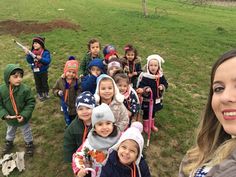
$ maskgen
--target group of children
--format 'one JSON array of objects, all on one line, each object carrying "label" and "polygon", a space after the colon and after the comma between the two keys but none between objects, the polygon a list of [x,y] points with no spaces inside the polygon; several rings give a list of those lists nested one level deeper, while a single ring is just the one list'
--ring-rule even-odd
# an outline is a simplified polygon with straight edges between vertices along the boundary
[{"label": "group of children", "polygon": [[[146,67],[142,71],[141,61],[135,48],[131,45],[126,45],[124,49],[125,53],[123,58],[120,58],[117,51],[113,45],[106,45],[103,50],[104,59],[100,54],[101,46],[100,42],[96,39],[91,39],[88,43],[88,50],[79,67],[79,62],[72,56],[66,61],[63,74],[57,80],[52,89],[54,95],[59,97],[61,101],[61,108],[64,114],[66,125],[64,140],[64,161],[71,162],[75,176],[91,176],[87,168],[95,170],[96,176],[137,176],[151,176],[146,162],[142,157],[143,142],[142,131],[148,132],[150,118],[151,120],[151,130],[157,133],[158,129],[155,125],[155,113],[164,107],[162,101],[164,91],[168,88],[168,83],[164,76],[161,64],[165,61],[158,55],[150,55],[147,59]],[[23,133],[26,144],[26,152],[33,156],[33,139],[30,127],[28,121],[31,117],[35,104],[35,100],[31,93],[29,88],[21,83],[23,75],[23,71],[19,66],[9,64],[4,74],[5,84],[0,85],[0,117],[7,121],[8,128],[6,138],[6,146],[3,153],[8,153],[12,148],[17,127],[20,127]],[[39,37],[34,37],[31,51],[35,54],[36,57],[31,56],[29,50],[25,50],[27,62],[30,63],[34,76],[38,98],[41,102],[49,98],[48,75],[48,69],[51,61],[50,52],[44,48],[45,38]],[[143,125],[139,121],[140,109],[143,111]],[[150,107],[154,108],[150,115]],[[153,104],[149,105],[151,99]]]}]

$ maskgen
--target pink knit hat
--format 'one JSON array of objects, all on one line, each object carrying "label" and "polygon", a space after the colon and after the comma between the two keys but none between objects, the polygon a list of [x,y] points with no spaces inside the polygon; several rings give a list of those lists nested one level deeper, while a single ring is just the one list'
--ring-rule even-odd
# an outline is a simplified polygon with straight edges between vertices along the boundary
[{"label": "pink knit hat", "polygon": [[64,68],[64,75],[66,75],[66,72],[69,70],[73,70],[76,74],[77,77],[78,73],[79,64],[77,60],[68,60],[65,65]]}]

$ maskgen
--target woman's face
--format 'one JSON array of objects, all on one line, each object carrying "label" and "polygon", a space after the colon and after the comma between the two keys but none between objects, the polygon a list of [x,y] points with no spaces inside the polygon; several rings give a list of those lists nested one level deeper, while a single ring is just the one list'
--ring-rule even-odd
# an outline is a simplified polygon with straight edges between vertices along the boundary
[{"label": "woman's face", "polygon": [[236,68],[236,57],[232,57],[234,58],[229,59],[221,64],[217,69],[214,76],[212,88],[213,89],[212,104],[212,108],[217,118],[223,127],[226,132],[231,135],[236,135]]}]

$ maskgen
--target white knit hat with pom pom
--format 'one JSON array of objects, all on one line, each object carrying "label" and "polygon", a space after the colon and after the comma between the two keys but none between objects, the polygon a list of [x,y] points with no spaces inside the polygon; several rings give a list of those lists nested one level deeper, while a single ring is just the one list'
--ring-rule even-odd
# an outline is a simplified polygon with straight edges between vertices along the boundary
[{"label": "white knit hat with pom pom", "polygon": [[112,149],[117,150],[118,150],[119,147],[122,142],[126,140],[132,140],[136,142],[138,144],[139,148],[139,152],[138,157],[135,163],[137,164],[135,165],[138,165],[141,159],[143,147],[144,145],[144,140],[142,134],[141,134],[143,130],[143,126],[141,122],[134,122],[130,125],[132,126],[126,130],[121,136],[119,140],[112,148]]}]

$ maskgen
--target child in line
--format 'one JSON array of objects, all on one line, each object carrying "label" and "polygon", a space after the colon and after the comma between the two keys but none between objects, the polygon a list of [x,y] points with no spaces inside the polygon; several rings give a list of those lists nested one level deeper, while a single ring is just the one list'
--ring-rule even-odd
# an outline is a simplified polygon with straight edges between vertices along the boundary
[{"label": "child in line", "polygon": [[124,70],[127,74],[129,78],[133,88],[136,89],[137,82],[139,74],[142,72],[141,65],[141,60],[139,56],[138,58],[138,54],[137,50],[132,46],[133,45],[127,44],[124,49],[125,53],[124,58],[122,59],[124,67]]},{"label": "child in line", "polygon": [[121,131],[123,131],[127,128],[129,121],[128,113],[127,112],[126,108],[123,103],[124,99],[124,96],[120,94],[119,90],[116,85],[113,79],[109,76],[105,74],[101,74],[97,79],[97,85],[96,90],[94,95],[96,103],[96,104],[100,105],[102,103],[106,103],[111,109],[113,113],[115,118],[116,124]]},{"label": "child in line", "polygon": [[76,151],[84,142],[87,137],[87,135],[91,128],[91,119],[92,111],[95,106],[95,99],[91,92],[85,91],[78,96],[76,100],[76,104],[77,116],[71,123],[67,128],[65,131],[64,138],[64,161],[70,163],[72,162],[72,156]]},{"label": "child in line", "polygon": [[113,114],[111,110],[107,104],[104,103],[94,108],[92,112],[92,128],[88,135],[88,137],[79,149],[73,154],[72,167],[75,175],[79,176],[80,177],[86,176],[88,172],[87,172],[85,168],[93,168],[96,172],[96,176],[100,176],[101,169],[102,163],[105,159],[109,148],[115,144],[118,140],[120,136],[120,134],[119,130],[114,123],[115,123],[115,119]]},{"label": "child in line", "polygon": [[30,88],[24,84],[22,82],[24,71],[20,66],[13,64],[8,64],[4,72],[4,81],[6,82],[0,85],[0,118],[6,121],[7,125],[6,139],[5,146],[3,150],[3,155],[9,153],[13,147],[13,142],[15,138],[18,126],[21,130],[24,138],[26,150],[26,154],[32,156],[34,148],[33,142],[33,138],[31,128],[29,122],[30,119],[35,106],[35,99],[32,94]]},{"label": "child in line", "polygon": [[124,73],[116,73],[113,78],[118,87],[121,94],[124,95],[124,104],[127,109],[128,114],[129,118],[129,126],[130,126],[132,121],[137,119],[137,115],[139,112],[140,106],[138,97],[136,92],[132,87],[130,84],[129,79],[129,77]]},{"label": "child in line", "polygon": [[45,47],[45,39],[46,38],[37,36],[33,38],[33,42],[31,51],[36,55],[36,58],[34,58],[29,54],[29,50],[27,48],[25,51],[26,55],[26,59],[27,61],[31,66],[32,71],[33,71],[36,88],[36,90],[38,94],[38,98],[40,101],[44,101],[45,99],[49,98],[49,94],[48,75],[48,71],[49,65],[51,61],[50,53]]},{"label": "child in line", "polygon": [[109,150],[109,154],[107,160],[103,162],[105,164],[102,168],[101,174],[100,177],[151,177],[151,176],[148,165],[145,160],[142,156],[142,152],[144,144],[144,140],[141,133],[143,129],[142,123],[138,122],[134,122],[130,125],[132,126],[126,130],[121,136],[118,142]]},{"label": "child in line", "polygon": [[99,40],[92,38],[94,39],[89,40],[88,45],[87,43],[88,50],[83,59],[80,65],[80,74],[84,76],[88,74],[88,70],[87,69],[88,65],[90,62],[91,61],[96,58],[101,58],[100,49],[101,51],[101,45],[99,41]]},{"label": "child in line", "polygon": [[96,87],[96,83],[97,77],[101,76],[100,75],[105,73],[104,68],[105,70],[104,65],[101,59],[98,58],[91,60],[88,66],[88,68],[89,74],[86,76],[82,78],[82,84],[81,82],[82,90],[83,91],[89,91],[93,94],[95,93]]},{"label": "child in line", "polygon": [[76,116],[76,114],[75,101],[77,96],[81,93],[80,86],[81,82],[78,78],[77,76],[78,74],[78,62],[75,60],[68,60],[65,65],[64,68],[64,72],[56,82],[52,90],[53,90],[53,94],[64,100],[68,109],[69,110],[62,110],[64,111],[68,111],[69,119],[65,119],[67,127]]},{"label": "child in line", "polygon": [[118,72],[119,70],[119,72],[123,71],[123,66],[120,59],[118,58],[112,58],[108,61],[107,70],[107,74],[112,77],[114,76],[114,73]]},{"label": "child in line", "polygon": [[[153,99],[153,110],[152,115],[151,130],[157,133],[158,129],[155,125],[155,123],[154,116],[155,118],[155,113],[163,108],[163,102],[162,104],[164,90],[165,91],[168,87],[168,83],[163,73],[163,71],[161,65],[164,61],[163,58],[158,55],[155,54],[153,55],[148,56],[147,61],[147,72],[142,72],[139,77],[138,80],[137,84],[137,88],[141,89],[143,93],[143,99],[142,104],[143,116],[144,132],[147,133],[148,131],[149,105],[150,99]],[[151,90],[153,94],[153,98],[150,98],[150,92]]]},{"label": "child in line", "polygon": [[104,59],[103,62],[105,66],[107,65],[109,60],[112,58],[119,58],[118,55],[116,48],[112,45],[109,44],[105,46],[103,50]]}]

